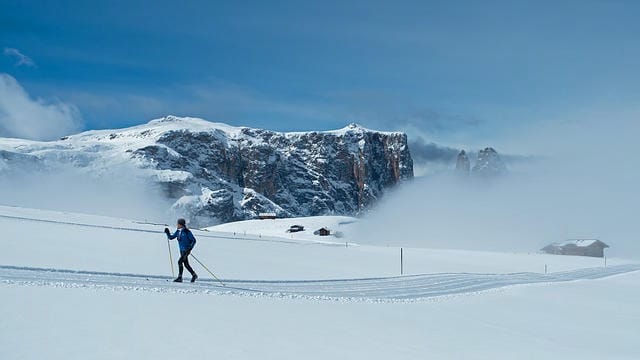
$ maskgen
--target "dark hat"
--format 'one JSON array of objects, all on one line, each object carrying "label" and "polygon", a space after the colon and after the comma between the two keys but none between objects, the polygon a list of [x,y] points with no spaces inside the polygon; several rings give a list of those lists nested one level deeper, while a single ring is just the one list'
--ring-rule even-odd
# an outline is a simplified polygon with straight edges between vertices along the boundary
[{"label": "dark hat", "polygon": [[184,226],[186,226],[186,220],[182,218],[180,218],[177,220],[177,224]]}]

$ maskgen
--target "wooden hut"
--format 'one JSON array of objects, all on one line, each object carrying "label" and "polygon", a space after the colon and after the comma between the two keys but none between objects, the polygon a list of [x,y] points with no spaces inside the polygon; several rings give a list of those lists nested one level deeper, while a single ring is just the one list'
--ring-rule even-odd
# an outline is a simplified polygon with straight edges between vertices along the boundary
[{"label": "wooden hut", "polygon": [[604,257],[604,249],[609,247],[608,245],[598,239],[572,239],[564,242],[551,244],[541,249],[542,251],[550,254],[565,255],[600,257]]},{"label": "wooden hut", "polygon": [[287,232],[291,233],[304,231],[304,226],[300,225],[292,225],[287,231]]},{"label": "wooden hut", "polygon": [[258,218],[262,220],[267,219],[276,219],[276,213],[268,212],[264,212],[266,213],[260,213],[258,214]]},{"label": "wooden hut", "polygon": [[319,229],[314,232],[314,235],[325,236],[329,236],[331,233],[329,229],[322,227],[324,228]]}]

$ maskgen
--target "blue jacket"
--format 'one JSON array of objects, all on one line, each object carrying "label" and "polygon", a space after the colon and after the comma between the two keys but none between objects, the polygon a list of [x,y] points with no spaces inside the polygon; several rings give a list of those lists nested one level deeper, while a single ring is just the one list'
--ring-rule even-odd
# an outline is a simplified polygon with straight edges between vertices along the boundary
[{"label": "blue jacket", "polygon": [[178,229],[175,233],[171,235],[167,234],[169,239],[173,239],[177,238],[179,245],[180,251],[186,251],[191,249],[196,245],[196,240],[193,234],[190,230],[186,229]]}]

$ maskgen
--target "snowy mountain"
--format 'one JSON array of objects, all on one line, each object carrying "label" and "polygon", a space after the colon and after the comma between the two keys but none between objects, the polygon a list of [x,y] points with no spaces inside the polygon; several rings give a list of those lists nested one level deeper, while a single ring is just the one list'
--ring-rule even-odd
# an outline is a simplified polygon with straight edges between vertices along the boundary
[{"label": "snowy mountain", "polygon": [[502,175],[506,173],[507,169],[505,164],[498,153],[493,147],[488,147],[484,149],[479,151],[477,161],[475,165],[472,170],[474,175],[482,177],[492,177]]},{"label": "snowy mountain", "polygon": [[371,131],[355,124],[336,131],[283,133],[265,130],[230,126],[194,118],[168,116],[139,126],[116,130],[89,131],[50,142],[38,142],[14,139],[0,139],[0,173],[9,174],[33,169],[53,171],[64,166],[71,166],[96,176],[113,176],[115,169],[133,168],[134,173],[127,175],[141,177],[161,187],[175,210],[190,217],[192,222],[206,224],[254,218],[261,212],[274,212],[281,216],[306,216],[326,214],[354,215],[366,209],[389,188],[413,177],[413,164],[407,144],[407,137],[404,133]]},{"label": "snowy mountain", "polygon": [[470,172],[470,162],[469,158],[466,153],[465,150],[461,150],[456,159],[455,173],[460,176],[468,176]]},{"label": "snowy mountain", "polygon": [[490,147],[486,147],[477,153],[477,159],[474,166],[472,168],[469,156],[465,150],[461,150],[457,155],[455,164],[454,173],[458,176],[466,177],[472,175],[479,178],[492,178],[504,175],[508,172],[506,164],[496,150]]}]

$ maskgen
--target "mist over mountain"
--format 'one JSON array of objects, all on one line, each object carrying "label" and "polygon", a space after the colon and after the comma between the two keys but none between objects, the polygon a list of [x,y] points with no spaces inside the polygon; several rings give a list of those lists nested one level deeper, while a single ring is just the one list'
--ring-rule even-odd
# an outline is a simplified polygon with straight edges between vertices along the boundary
[{"label": "mist over mountain", "polygon": [[409,140],[409,145],[414,164],[415,176],[421,176],[440,175],[453,172],[460,173],[459,155],[463,154],[469,164],[469,169],[466,173],[474,173],[475,175],[482,176],[488,175],[489,177],[505,175],[508,171],[508,167],[522,165],[538,159],[534,156],[527,156],[508,154],[502,154],[492,147],[488,147],[481,149],[457,148],[426,141],[423,137],[417,137]]}]

